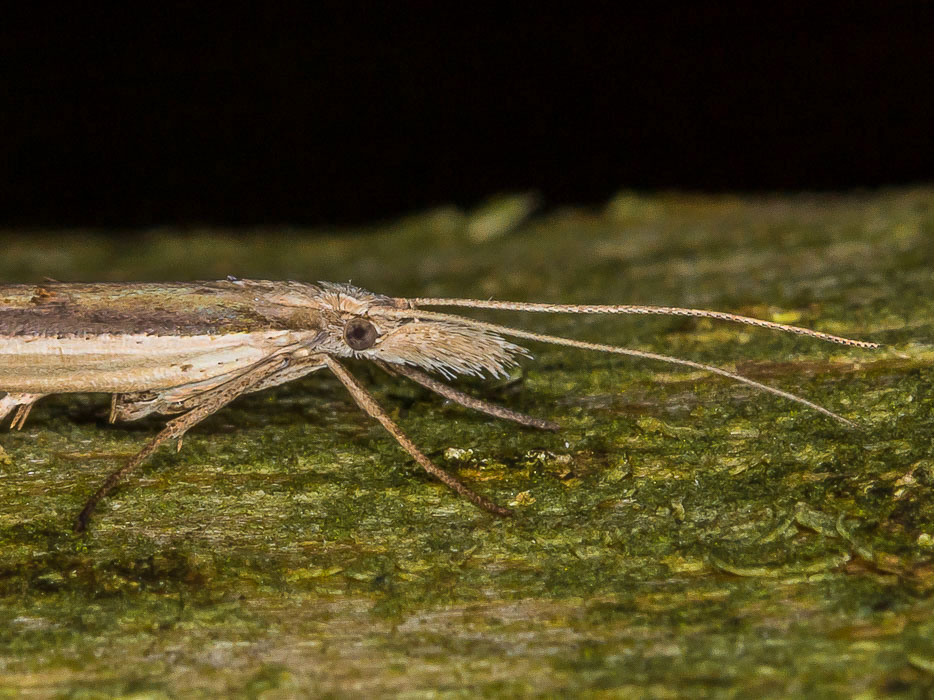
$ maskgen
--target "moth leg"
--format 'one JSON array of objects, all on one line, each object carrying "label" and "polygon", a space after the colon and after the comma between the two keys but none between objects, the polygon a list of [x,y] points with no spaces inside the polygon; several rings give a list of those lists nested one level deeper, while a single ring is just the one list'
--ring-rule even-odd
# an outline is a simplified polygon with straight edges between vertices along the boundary
[{"label": "moth leg", "polygon": [[397,374],[406,377],[445,398],[465,407],[499,418],[512,421],[525,426],[548,430],[560,430],[561,426],[557,423],[518,412],[477,398],[453,388],[414,368],[402,365],[392,365],[378,360],[374,362],[381,368],[391,374]]},{"label": "moth leg", "polygon": [[324,359],[328,367],[344,385],[356,402],[367,414],[376,419],[415,460],[427,472],[442,482],[457,493],[481,508],[495,514],[502,516],[512,515],[511,511],[487,499],[473,491],[453,476],[430,461],[404,433],[382,408],[373,397],[342,364],[330,356],[325,355]]},{"label": "moth leg", "polygon": [[[235,374],[221,382],[205,386],[201,383],[183,385],[160,391],[113,394],[111,402],[110,422],[136,420],[151,414],[178,414],[183,413],[197,406],[218,390],[223,390]],[[310,356],[292,356],[293,362],[287,367],[248,389],[248,393],[259,391],[296,379],[325,366],[318,355]]]},{"label": "moth leg", "polygon": [[97,504],[121,481],[130,473],[136,469],[165,442],[173,440],[180,440],[189,429],[239,396],[287,367],[290,361],[289,357],[277,357],[273,361],[264,363],[246,372],[242,375],[204,396],[204,400],[182,415],[169,421],[165,428],[161,431],[132,458],[124,466],[110,474],[100,487],[86,502],[84,507],[74,522],[74,531],[81,532],[87,528],[88,521]]},{"label": "moth leg", "polygon": [[35,403],[46,394],[12,393],[8,393],[0,399],[0,420],[6,417],[9,413],[15,409],[15,413],[10,425],[11,430],[20,430]]},{"label": "moth leg", "polygon": [[11,429],[21,430],[34,404],[34,403],[22,404],[18,406],[15,414],[11,422]]},{"label": "moth leg", "polygon": [[159,392],[135,392],[133,393],[116,393],[111,395],[111,408],[108,421],[112,423],[119,421],[131,421],[140,419],[152,413],[159,413],[164,403]]}]

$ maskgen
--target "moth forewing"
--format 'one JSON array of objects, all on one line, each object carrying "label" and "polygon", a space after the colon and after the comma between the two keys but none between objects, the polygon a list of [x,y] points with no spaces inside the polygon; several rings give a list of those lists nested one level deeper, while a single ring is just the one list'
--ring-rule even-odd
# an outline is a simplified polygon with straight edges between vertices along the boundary
[{"label": "moth forewing", "polygon": [[46,394],[95,391],[112,393],[111,420],[134,420],[150,414],[179,414],[134,457],[110,475],[86,503],[74,527],[84,529],[96,504],[164,442],[181,440],[187,430],[240,395],[291,381],[325,367],[335,374],[363,410],[379,422],[426,471],[481,508],[502,516],[510,512],[475,492],[436,465],[419,450],[337,358],[364,358],[463,406],[532,427],[558,429],[554,422],[521,414],[465,394],[419,371],[426,370],[450,378],[461,374],[499,375],[528,351],[504,338],[513,337],[684,365],[720,375],[801,404],[848,424],[846,419],[810,401],[718,367],[646,351],[556,337],[428,310],[421,307],[452,306],[537,312],[688,315],[748,324],[868,349],[876,344],[723,312],[669,307],[547,304],[464,299],[390,298],[346,284],[262,281],[230,279],[220,281],[180,283],[0,285],[0,392],[0,419],[14,411],[11,427],[21,428],[34,402]]}]

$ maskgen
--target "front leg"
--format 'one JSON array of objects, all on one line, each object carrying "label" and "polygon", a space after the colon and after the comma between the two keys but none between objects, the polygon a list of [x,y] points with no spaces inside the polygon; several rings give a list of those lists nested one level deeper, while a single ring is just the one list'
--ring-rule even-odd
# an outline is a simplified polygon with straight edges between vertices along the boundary
[{"label": "front leg", "polygon": [[392,436],[405,451],[409,453],[422,468],[457,493],[476,505],[491,513],[501,516],[511,516],[512,512],[475,492],[449,473],[436,465],[415,445],[372,396],[341,363],[331,356],[324,356],[327,366],[344,385],[360,408],[380,423]]}]

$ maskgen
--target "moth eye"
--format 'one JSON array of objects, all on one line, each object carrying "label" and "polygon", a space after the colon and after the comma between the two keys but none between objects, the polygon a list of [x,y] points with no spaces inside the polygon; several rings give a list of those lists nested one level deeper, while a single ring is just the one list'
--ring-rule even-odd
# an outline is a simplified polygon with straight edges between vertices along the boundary
[{"label": "moth eye", "polygon": [[353,319],[347,323],[344,329],[344,340],[353,350],[364,350],[372,347],[375,343],[378,336],[378,332],[371,322],[362,319]]}]

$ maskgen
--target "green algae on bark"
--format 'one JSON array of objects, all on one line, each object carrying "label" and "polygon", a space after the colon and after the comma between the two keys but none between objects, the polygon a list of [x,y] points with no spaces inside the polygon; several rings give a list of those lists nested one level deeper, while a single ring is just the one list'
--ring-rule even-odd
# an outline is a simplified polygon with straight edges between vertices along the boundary
[{"label": "green algae on bark", "polygon": [[445,468],[519,512],[510,520],[495,520],[428,478],[350,402],[337,381],[323,374],[239,400],[193,430],[180,454],[165,450],[105,504],[87,536],[72,536],[67,525],[91,490],[158,428],[160,420],[108,426],[106,396],[58,396],[39,403],[22,433],[3,433],[0,460],[0,689],[13,695],[111,696],[364,694],[602,694],[626,696],[920,696],[934,688],[934,370],[934,190],[917,189],[848,196],[728,197],[618,195],[601,211],[563,210],[524,220],[514,207],[495,235],[476,235],[476,220],[488,221],[492,204],[478,214],[445,208],[361,231],[156,231],[121,241],[99,235],[7,232],[0,272],[4,281],[197,279],[225,276],[346,280],[392,295],[489,297],[574,303],[648,303],[721,309],[886,343],[882,351],[859,351],[747,328],[687,319],[545,317],[492,312],[477,315],[527,328],[660,352],[725,366],[825,405],[860,425],[851,431],[800,407],[699,372],[533,344],[534,358],[507,380],[459,382],[466,391],[563,424],[559,434],[535,432],[448,405],[419,388],[357,364],[353,367],[414,440]]}]

